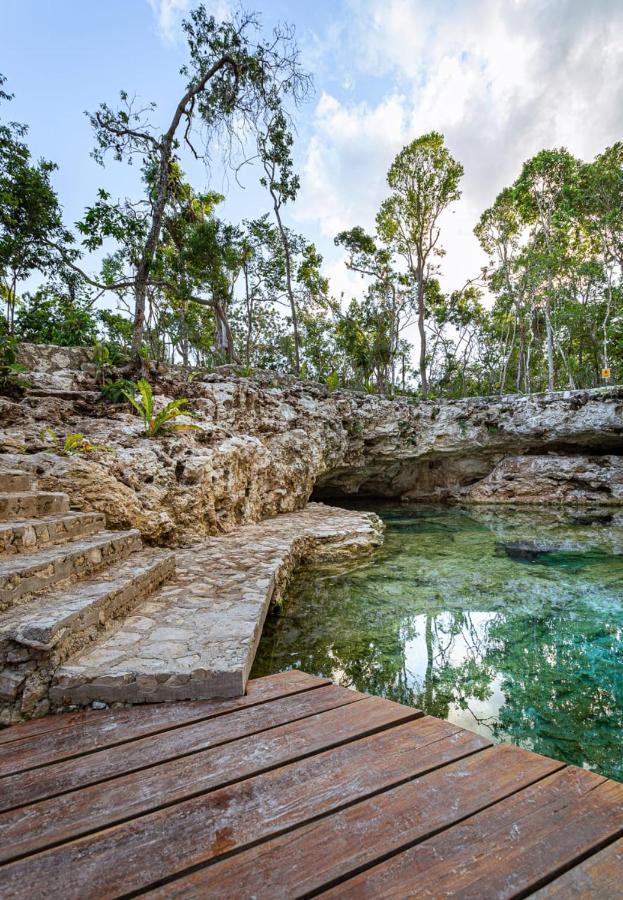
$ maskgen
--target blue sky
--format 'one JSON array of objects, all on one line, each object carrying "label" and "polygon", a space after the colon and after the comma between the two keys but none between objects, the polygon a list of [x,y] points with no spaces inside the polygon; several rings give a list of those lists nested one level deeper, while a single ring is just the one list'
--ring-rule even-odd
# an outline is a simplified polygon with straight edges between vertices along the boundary
[{"label": "blue sky", "polygon": [[[471,231],[480,213],[517,174],[523,160],[543,147],[563,145],[586,158],[623,136],[623,6],[621,0],[433,0],[317,0],[309,2],[270,1],[246,4],[260,12],[267,27],[282,19],[295,24],[305,64],[314,76],[315,94],[299,113],[296,155],[303,185],[297,204],[288,211],[290,224],[318,242],[336,293],[356,290],[331,239],[338,230],[360,223],[370,228],[385,191],[385,174],[396,152],[408,141],[433,128],[443,132],[453,153],[464,163],[463,198],[444,223],[443,282],[450,289],[477,273],[483,260]],[[136,171],[110,161],[103,170],[89,157],[93,138],[83,110],[92,110],[103,100],[114,102],[120,87],[157,103],[164,123],[179,96],[184,47],[178,24],[192,0],[0,0],[0,29],[3,51],[0,67],[16,97],[9,116],[29,124],[32,153],[54,160],[60,167],[54,179],[69,223],[77,219],[100,185],[119,196],[136,190]],[[229,192],[223,213],[234,220],[259,214],[268,208],[253,171],[244,170],[244,191],[215,163],[210,173],[192,169],[195,185]],[[227,13],[227,0],[208,3],[217,13]]]}]

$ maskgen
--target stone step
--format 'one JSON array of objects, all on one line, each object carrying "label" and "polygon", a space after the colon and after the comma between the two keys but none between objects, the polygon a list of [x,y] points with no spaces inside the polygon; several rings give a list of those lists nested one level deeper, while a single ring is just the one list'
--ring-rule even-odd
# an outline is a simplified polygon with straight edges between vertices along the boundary
[{"label": "stone step", "polygon": [[63,514],[34,519],[27,519],[6,523],[0,523],[0,556],[35,552],[50,546],[64,543],[91,535],[104,530],[106,522],[104,514],[93,512],[71,512]]},{"label": "stone step", "polygon": [[87,576],[106,566],[124,559],[131,553],[142,547],[139,530],[133,529],[122,532],[104,532],[64,545],[50,547],[31,555],[11,557],[0,562],[0,611],[6,610],[14,604],[26,600],[29,596],[66,581]]},{"label": "stone step", "polygon": [[47,710],[47,706],[42,709],[39,704],[46,703],[49,683],[55,670],[67,657],[94,642],[175,573],[175,553],[164,550],[144,549],[112,568],[65,588],[35,598],[0,615],[0,713],[6,724]]},{"label": "stone step", "polygon": [[69,498],[66,494],[57,492],[28,491],[8,492],[2,491],[0,495],[0,521],[6,522],[10,521],[44,517],[69,511]]},{"label": "stone step", "polygon": [[0,473],[0,491],[5,492],[30,492],[36,490],[36,481],[34,476],[30,473],[19,470],[2,470]]},{"label": "stone step", "polygon": [[257,524],[241,527],[235,533],[211,538],[203,544],[176,553],[176,578],[134,609],[133,613],[97,644],[70,658],[56,673],[49,692],[53,709],[85,706],[95,701],[107,703],[140,703],[227,697],[243,695],[269,605],[277,596],[300,559],[346,559],[370,551],[380,544],[380,522],[373,515],[310,504],[306,509]]},{"label": "stone step", "polygon": [[101,397],[101,393],[97,391],[74,389],[31,388],[27,390],[27,396],[42,398],[50,398],[72,400],[81,400],[91,403],[95,402]]}]

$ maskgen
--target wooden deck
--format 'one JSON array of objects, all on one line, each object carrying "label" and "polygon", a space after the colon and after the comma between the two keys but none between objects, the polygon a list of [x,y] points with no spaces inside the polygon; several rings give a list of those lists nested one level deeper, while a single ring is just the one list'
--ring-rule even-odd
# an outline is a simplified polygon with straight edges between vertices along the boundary
[{"label": "wooden deck", "polygon": [[538,891],[538,897],[623,897],[623,785],[511,746],[492,746],[486,739],[393,702],[362,695],[297,671],[251,681],[245,698],[169,704],[49,717],[0,732],[0,897],[99,898],[143,894],[153,897],[285,898],[304,897],[522,897]]}]

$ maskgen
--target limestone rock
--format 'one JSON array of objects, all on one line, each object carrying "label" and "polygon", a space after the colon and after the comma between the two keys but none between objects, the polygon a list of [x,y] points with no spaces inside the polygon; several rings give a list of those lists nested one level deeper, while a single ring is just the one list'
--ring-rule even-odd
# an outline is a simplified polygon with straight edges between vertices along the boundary
[{"label": "limestone rock", "polygon": [[[172,397],[188,397],[200,431],[164,434],[151,441],[143,436],[141,421],[123,404],[111,407],[98,399],[89,352],[77,348],[30,348],[24,357],[35,370],[38,391],[17,402],[0,399],[0,466],[34,470],[44,490],[66,489],[76,509],[104,511],[111,527],[137,527],[149,542],[182,545],[303,507],[310,498],[333,499],[356,494],[426,501],[525,502],[531,496],[544,503],[621,502],[619,455],[623,449],[623,388],[567,392],[543,395],[475,398],[444,402],[423,402],[328,390],[319,384],[267,372],[240,378],[231,366],[211,373],[198,372],[190,383],[180,371],[160,365],[149,374],[159,405]],[[80,432],[105,449],[73,458],[51,453],[41,430],[51,426],[61,440],[67,432]],[[51,387],[47,397],[40,391],[58,372],[74,392],[65,395]]]},{"label": "limestone rock", "polygon": [[544,456],[514,456],[504,458],[489,475],[472,488],[467,495],[469,499],[478,502],[497,503],[554,504],[558,503],[607,505],[623,503],[623,458],[612,455],[601,455],[597,456],[549,454]]}]

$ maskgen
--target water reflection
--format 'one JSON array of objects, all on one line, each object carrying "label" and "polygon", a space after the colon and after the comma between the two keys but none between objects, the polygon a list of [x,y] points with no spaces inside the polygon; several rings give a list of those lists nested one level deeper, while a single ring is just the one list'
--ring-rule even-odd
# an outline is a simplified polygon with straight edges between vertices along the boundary
[{"label": "water reflection", "polygon": [[347,570],[324,567],[305,572],[293,582],[281,609],[273,611],[266,624],[254,671],[255,676],[295,666],[367,692],[413,705],[498,740],[508,740],[623,781],[623,523],[609,511],[581,511],[575,515],[414,507],[379,510],[389,527],[385,547],[371,560]]}]

